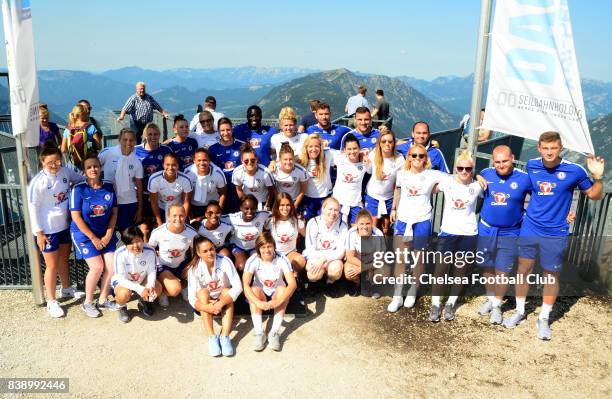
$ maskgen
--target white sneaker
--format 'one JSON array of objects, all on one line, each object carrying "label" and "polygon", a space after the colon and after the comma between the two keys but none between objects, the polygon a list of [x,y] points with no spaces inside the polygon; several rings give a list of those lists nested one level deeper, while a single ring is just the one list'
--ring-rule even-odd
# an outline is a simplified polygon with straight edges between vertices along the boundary
[{"label": "white sneaker", "polygon": [[416,296],[410,295],[408,295],[405,299],[403,306],[406,308],[410,308],[414,307],[416,300]]},{"label": "white sneaker", "polygon": [[75,288],[71,286],[66,288],[62,288],[60,291],[60,299],[68,298],[72,298],[79,299],[84,297],[85,293],[82,291],[80,291]]},{"label": "white sneaker", "polygon": [[387,311],[393,313],[397,312],[401,307],[403,304],[403,298],[400,296],[394,296],[393,299],[387,308]]},{"label": "white sneaker", "polygon": [[65,315],[64,311],[59,304],[57,300],[49,300],[51,301],[47,301],[47,311],[51,317],[56,318],[60,318],[64,316]]},{"label": "white sneaker", "polygon": [[159,303],[161,307],[165,308],[169,306],[169,300],[166,294],[161,294],[158,300]]},{"label": "white sneaker", "polygon": [[183,288],[182,287],[181,294],[184,301],[188,301],[188,291],[187,287]]}]

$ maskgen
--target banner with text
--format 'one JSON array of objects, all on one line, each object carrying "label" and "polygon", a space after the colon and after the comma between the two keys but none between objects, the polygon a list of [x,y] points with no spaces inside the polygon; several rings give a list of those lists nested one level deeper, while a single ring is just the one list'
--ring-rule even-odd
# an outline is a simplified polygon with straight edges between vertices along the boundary
[{"label": "banner with text", "polygon": [[560,133],[565,147],[583,153],[594,153],[586,117],[574,46],[568,5],[566,0],[505,0],[496,2],[495,14],[492,35],[492,53],[489,84],[483,128],[537,140],[540,134],[546,131],[556,131]]},{"label": "banner with text", "polygon": [[15,135],[25,133],[23,140],[23,145],[29,147],[39,146],[39,115],[38,111],[39,99],[33,39],[30,0],[2,0],[2,7],[10,90],[12,130]]}]

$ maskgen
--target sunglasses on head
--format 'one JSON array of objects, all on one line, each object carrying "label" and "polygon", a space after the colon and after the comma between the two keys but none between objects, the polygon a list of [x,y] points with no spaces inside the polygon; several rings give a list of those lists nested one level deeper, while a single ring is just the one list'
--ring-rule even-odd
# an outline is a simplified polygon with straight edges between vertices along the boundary
[{"label": "sunglasses on head", "polygon": [[473,168],[474,167],[465,167],[457,166],[456,168],[458,172],[472,172]]},{"label": "sunglasses on head", "polygon": [[426,155],[427,154],[420,153],[411,153],[410,155],[411,157],[417,159],[415,158],[424,159]]}]

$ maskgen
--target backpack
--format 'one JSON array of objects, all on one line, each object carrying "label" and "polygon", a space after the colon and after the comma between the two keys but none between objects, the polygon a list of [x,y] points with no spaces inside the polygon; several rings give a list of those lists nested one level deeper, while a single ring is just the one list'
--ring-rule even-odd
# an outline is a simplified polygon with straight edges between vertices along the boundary
[{"label": "backpack", "polygon": [[90,151],[91,143],[88,143],[88,136],[87,131],[89,124],[87,123],[79,127],[74,127],[70,128],[68,139],[68,156],[73,165],[79,169],[82,169],[82,162]]}]

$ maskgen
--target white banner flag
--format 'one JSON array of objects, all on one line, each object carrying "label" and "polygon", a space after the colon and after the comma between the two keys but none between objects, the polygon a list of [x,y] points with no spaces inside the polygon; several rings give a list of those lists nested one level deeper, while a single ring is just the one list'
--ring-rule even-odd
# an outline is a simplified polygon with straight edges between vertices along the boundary
[{"label": "white banner flag", "polygon": [[39,146],[39,115],[38,111],[39,99],[33,39],[30,0],[2,0],[2,7],[10,90],[12,127],[14,135],[25,133],[23,140],[24,146],[31,147]]},{"label": "white banner flag", "polygon": [[576,59],[567,0],[497,0],[492,35],[492,55],[488,93],[483,128],[537,140],[540,134],[546,131],[556,131],[560,133],[565,147],[583,153],[594,153],[586,117]]}]

